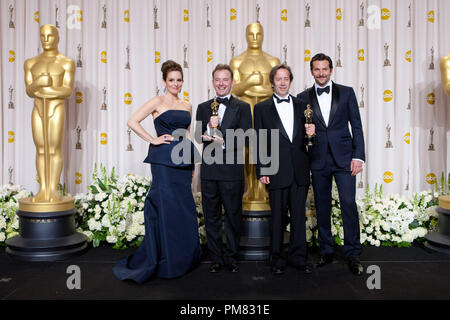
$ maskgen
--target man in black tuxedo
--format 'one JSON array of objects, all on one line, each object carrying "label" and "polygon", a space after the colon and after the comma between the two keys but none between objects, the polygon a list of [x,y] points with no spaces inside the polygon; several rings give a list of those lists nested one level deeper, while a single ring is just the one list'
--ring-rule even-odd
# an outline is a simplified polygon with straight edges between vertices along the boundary
[{"label": "man in black tuxedo", "polygon": [[[245,131],[252,127],[252,122],[250,105],[233,97],[231,93],[233,82],[233,73],[229,65],[218,64],[212,73],[213,79],[212,83],[216,93],[216,99],[219,104],[218,116],[212,116],[211,106],[213,99],[200,104],[197,109],[196,120],[202,123],[203,157],[201,167],[201,183],[202,203],[205,220],[205,225],[207,237],[207,244],[212,257],[212,263],[208,271],[216,274],[224,265],[233,272],[238,272],[239,268],[237,264],[238,259],[237,254],[240,242],[240,225],[242,210],[242,198],[244,190],[244,166],[243,161],[237,161],[239,154],[243,157],[244,149],[240,150],[237,142],[229,146],[225,143],[227,131],[239,129]],[[211,152],[215,156],[215,152],[220,152],[222,161],[211,163],[205,157],[205,149],[211,147],[211,144],[221,144]],[[222,242],[222,204],[224,208],[226,241],[226,249]],[[213,133],[212,128],[220,127],[220,135],[211,137]],[[227,161],[227,155],[233,152],[233,161]]]},{"label": "man in black tuxedo", "polygon": [[[304,113],[306,106],[288,93],[293,77],[290,67],[284,64],[280,64],[272,69],[269,76],[274,92],[273,97],[254,105],[254,126],[257,133],[260,149],[261,137],[264,133],[262,129],[267,129],[267,154],[273,159],[275,152],[279,153],[280,164],[277,172],[267,173],[267,169],[271,164],[263,164],[259,155],[256,167],[257,177],[262,183],[267,185],[271,210],[271,270],[274,275],[283,274],[287,263],[306,273],[312,273],[306,262],[307,245],[306,241],[305,218],[305,206],[310,178],[310,168],[309,159],[304,142],[305,133],[314,134],[314,124],[306,125]],[[287,208],[290,212],[290,241],[287,255],[283,248],[283,241],[287,218]]]},{"label": "man in black tuxedo", "polygon": [[[318,240],[321,254],[315,267],[320,267],[332,262],[334,250],[334,241],[331,231],[331,209],[332,197],[331,193],[333,176],[337,185],[343,222],[344,234],[344,249],[350,270],[353,274],[360,275],[364,272],[359,259],[362,249],[360,241],[360,232],[358,212],[355,200],[356,188],[356,175],[362,170],[362,166],[365,160],[365,151],[361,119],[355,94],[352,88],[334,83],[330,80],[333,70],[333,66],[331,58],[321,53],[314,56],[310,63],[311,72],[315,80],[315,84],[311,87],[298,95],[298,99],[312,106],[313,112],[313,122],[316,127],[316,145],[309,149],[311,159],[312,179],[319,232]],[[349,122],[351,126],[351,133],[349,129]]]}]

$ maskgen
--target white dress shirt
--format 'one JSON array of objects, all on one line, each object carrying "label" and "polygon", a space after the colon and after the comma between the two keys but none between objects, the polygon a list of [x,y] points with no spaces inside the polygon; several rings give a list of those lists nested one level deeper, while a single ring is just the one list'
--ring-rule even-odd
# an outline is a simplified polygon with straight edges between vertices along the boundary
[{"label": "white dress shirt", "polygon": [[[316,84],[318,83],[315,83],[315,89],[318,101],[322,115],[324,119],[326,125],[328,126],[329,119],[331,107],[332,97],[332,83],[330,80],[325,86],[321,87]],[[330,92],[328,93],[324,92],[319,96],[317,92],[317,88],[324,88],[328,86],[330,86]]]},{"label": "white dress shirt", "polygon": [[[289,102],[284,101],[280,103],[277,103],[277,100],[274,96],[273,98],[276,108],[282,122],[284,128],[291,142],[292,142],[293,138],[294,116],[293,104],[292,97],[291,98],[289,94],[287,97],[282,98],[284,99],[288,98],[289,97]],[[278,95],[274,94],[277,97],[281,99]]]}]

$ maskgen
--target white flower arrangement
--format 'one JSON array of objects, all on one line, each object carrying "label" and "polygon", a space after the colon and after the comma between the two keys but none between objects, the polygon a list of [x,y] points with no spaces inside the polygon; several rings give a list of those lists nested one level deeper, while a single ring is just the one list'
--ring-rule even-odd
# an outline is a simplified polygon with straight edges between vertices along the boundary
[{"label": "white flower arrangement", "polygon": [[19,185],[14,185],[9,184],[0,186],[0,244],[4,244],[6,240],[16,235],[18,235],[19,231],[19,220],[16,212],[19,206],[18,200],[22,198],[30,197],[31,193],[23,188]]},{"label": "white flower arrangement", "polygon": [[105,241],[108,243],[114,244],[114,248],[124,248],[140,244],[145,234],[144,216],[143,209],[147,193],[151,183],[149,178],[138,176],[133,174],[129,174],[119,180],[113,168],[110,174],[106,173],[106,168],[101,165],[98,171],[96,165],[92,176],[92,183],[88,188],[88,194],[77,194],[75,197],[75,206],[78,212],[77,218],[78,226],[78,231],[84,233],[92,242],[94,247]]},{"label": "white flower arrangement", "polygon": [[[92,176],[92,183],[88,188],[87,194],[76,194],[75,199],[77,231],[84,233],[92,242],[93,246],[98,246],[103,242],[113,244],[115,248],[125,248],[139,245],[145,236],[144,213],[144,207],[145,199],[151,183],[150,178],[129,174],[120,179],[115,175],[114,167],[109,175],[105,168],[101,165],[99,171],[96,165]],[[444,182],[442,178],[441,186],[436,185],[436,189],[434,193],[430,190],[416,193],[409,199],[399,195],[383,195],[382,186],[376,186],[372,193],[367,187],[365,195],[356,200],[359,213],[360,227],[360,239],[362,244],[377,246],[410,246],[413,241],[424,241],[424,236],[430,231],[437,229],[437,197],[445,193]],[[0,244],[4,244],[5,240],[18,234],[18,218],[15,213],[18,209],[18,199],[31,196],[30,192],[19,186],[5,185],[0,188]],[[338,194],[336,186],[333,182],[332,195],[332,209],[331,216],[332,234],[337,245],[343,245],[344,235]],[[313,191],[310,187],[306,204],[306,235],[309,245],[317,245],[318,232]],[[193,193],[198,215],[199,234],[201,244],[206,244],[206,235],[201,198],[201,192]]]}]

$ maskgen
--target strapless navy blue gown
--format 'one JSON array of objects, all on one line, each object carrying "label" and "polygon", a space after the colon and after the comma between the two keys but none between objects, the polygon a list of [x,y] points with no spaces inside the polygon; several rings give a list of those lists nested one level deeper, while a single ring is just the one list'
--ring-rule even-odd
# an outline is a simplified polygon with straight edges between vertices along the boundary
[{"label": "strapless navy blue gown", "polygon": [[[140,246],[134,254],[118,261],[113,270],[116,277],[121,280],[130,279],[138,283],[142,283],[153,275],[159,278],[175,278],[183,275],[198,263],[202,254],[199,239],[196,208],[191,189],[193,163],[191,159],[183,164],[170,158],[172,150],[178,143],[184,143],[194,148],[192,142],[186,139],[180,141],[173,141],[169,144],[156,145],[150,145],[148,155],[144,162],[151,163],[152,181],[151,186],[145,201],[144,211],[145,221],[145,237]],[[169,110],[164,112],[153,121],[158,136],[165,134],[172,134],[175,129],[186,129],[190,124],[191,120],[189,111],[179,110]]]}]

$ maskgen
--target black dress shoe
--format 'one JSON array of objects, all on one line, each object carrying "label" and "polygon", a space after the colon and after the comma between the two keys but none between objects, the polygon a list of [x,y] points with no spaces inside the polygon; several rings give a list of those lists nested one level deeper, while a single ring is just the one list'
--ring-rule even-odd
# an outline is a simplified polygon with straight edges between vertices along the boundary
[{"label": "black dress shoe", "polygon": [[233,262],[228,264],[227,263],[227,268],[233,273],[237,273],[239,270],[239,268],[237,264]]},{"label": "black dress shoe", "polygon": [[218,263],[213,263],[209,268],[209,272],[212,273],[216,273],[220,271],[218,270],[220,270],[222,266]]},{"label": "black dress shoe", "polygon": [[355,275],[359,276],[363,274],[364,269],[359,259],[357,258],[349,261],[348,264],[349,270]]},{"label": "black dress shoe", "polygon": [[333,260],[333,255],[331,254],[327,254],[329,255],[320,255],[319,260],[315,263],[314,267],[317,268],[324,266],[331,263]]},{"label": "black dress shoe", "polygon": [[280,275],[284,274],[284,267],[278,267],[274,266],[270,268],[272,269],[271,270],[272,274],[276,275]]},{"label": "black dress shoe", "polygon": [[295,267],[297,270],[305,274],[312,274],[312,272],[311,267],[307,264],[303,265],[299,265]]}]

